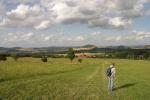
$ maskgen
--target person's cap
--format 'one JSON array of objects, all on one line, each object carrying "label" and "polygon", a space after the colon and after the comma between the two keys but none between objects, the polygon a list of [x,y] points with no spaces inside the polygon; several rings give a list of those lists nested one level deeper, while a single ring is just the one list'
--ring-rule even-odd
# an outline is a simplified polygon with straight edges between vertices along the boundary
[{"label": "person's cap", "polygon": [[111,69],[113,66],[114,65],[110,65]]}]

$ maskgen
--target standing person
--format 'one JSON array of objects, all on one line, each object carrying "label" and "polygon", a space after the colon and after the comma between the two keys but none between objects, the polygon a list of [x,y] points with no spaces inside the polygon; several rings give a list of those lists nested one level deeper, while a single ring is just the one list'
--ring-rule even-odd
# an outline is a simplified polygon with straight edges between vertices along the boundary
[{"label": "standing person", "polygon": [[107,68],[107,72],[106,72],[108,79],[108,88],[111,92],[113,89],[114,85],[115,73],[116,75],[115,63],[113,63]]}]

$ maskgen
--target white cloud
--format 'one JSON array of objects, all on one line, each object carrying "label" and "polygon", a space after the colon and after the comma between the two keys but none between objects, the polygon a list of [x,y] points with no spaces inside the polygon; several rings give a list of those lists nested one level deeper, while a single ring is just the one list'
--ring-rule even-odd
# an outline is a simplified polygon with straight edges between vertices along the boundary
[{"label": "white cloud", "polygon": [[[19,0],[15,1],[18,2],[16,8],[6,12],[6,16],[0,20],[1,26],[6,27],[28,27],[36,29],[46,29],[53,25],[64,23],[64,24],[81,23],[86,24],[90,27],[114,28],[125,28],[129,27],[134,19],[134,18],[138,17],[143,16],[144,10],[144,3],[148,3],[148,0],[129,0],[131,1],[123,0],[40,0],[31,2],[31,0]],[[9,2],[12,3],[14,2]]]},{"label": "white cloud", "polygon": [[50,36],[46,36],[44,39],[44,41],[49,41],[51,37]]},{"label": "white cloud", "polygon": [[5,17],[1,20],[0,25],[2,27],[18,27],[31,28],[40,29],[44,29],[48,28],[51,24],[52,23],[52,19],[50,19],[54,17],[52,17],[52,13],[51,15],[50,13],[45,11],[45,9],[41,7],[42,6],[36,4],[32,6],[27,5],[23,4],[19,4],[21,5],[18,5],[16,9],[12,9],[12,10],[7,12],[6,15],[6,17]]},{"label": "white cloud", "polygon": [[84,36],[74,36],[72,37],[65,36],[61,37],[62,41],[63,41],[66,42],[64,41],[75,42],[82,42],[86,40]]},{"label": "white cloud", "polygon": [[150,32],[145,32],[142,31],[134,33],[136,34],[136,39],[139,40],[143,40],[147,38],[150,39]]},{"label": "white cloud", "polygon": [[28,33],[23,36],[24,39],[22,40],[27,40],[31,39],[34,35],[33,33]]},{"label": "white cloud", "polygon": [[34,33],[30,32],[31,33],[22,33],[16,32],[18,33],[8,33],[4,38],[4,40],[6,43],[10,43],[13,42],[11,43],[20,42],[32,40],[33,36],[34,38]]},{"label": "white cloud", "polygon": [[13,10],[12,10],[9,12],[7,12],[8,17],[12,18],[13,19],[25,19],[26,18],[28,13],[29,13],[29,6],[27,5],[20,4],[22,5],[17,6],[17,8]]},{"label": "white cloud", "polygon": [[118,41],[122,40],[122,37],[120,36],[109,36],[111,37],[106,37],[105,40],[108,41]]},{"label": "white cloud", "polygon": [[42,21],[39,25],[34,27],[34,28],[38,30],[43,29],[44,29],[48,28],[50,23],[49,20],[46,20]]},{"label": "white cloud", "polygon": [[[59,34],[40,34],[42,35],[38,34],[36,35],[37,41],[41,42],[39,41],[44,42],[48,42],[53,41],[57,38],[55,37]],[[55,43],[57,41],[56,39]],[[39,39],[39,40],[38,41],[38,39]]]},{"label": "white cloud", "polygon": [[66,35],[60,35],[59,33],[53,34],[54,33],[45,34],[41,34],[30,32],[13,32],[15,33],[11,32],[13,33],[8,33],[3,36],[0,36],[1,41],[4,41],[0,43],[0,45],[9,46],[18,46],[20,47],[25,46],[29,47],[29,46],[33,47],[38,46],[47,46],[65,43],[65,45],[69,45],[74,44],[82,43],[86,41],[86,38],[85,37],[81,35],[77,36],[69,36],[69,37]]},{"label": "white cloud", "polygon": [[115,27],[124,27],[130,25],[131,25],[132,21],[131,23],[131,20],[127,19],[124,19],[120,17],[114,17],[116,18],[112,18],[109,20],[109,24]]},{"label": "white cloud", "polygon": [[1,19],[0,26],[0,27],[5,26],[8,24],[9,20],[4,18],[5,19]]},{"label": "white cloud", "polygon": [[93,35],[91,36],[96,36],[101,34],[101,32],[94,32],[89,34]]},{"label": "white cloud", "polygon": [[140,43],[149,43],[150,41],[150,32],[138,31],[134,30],[131,32],[129,32],[125,34],[120,35],[116,34],[112,34],[106,33],[108,34],[101,32],[95,32],[87,34],[77,35],[73,35],[63,34],[57,33],[41,34],[30,32],[16,32],[12,33],[12,32],[5,35],[0,35],[1,42],[0,45],[9,46],[42,46],[59,45],[67,45],[65,46],[72,45],[82,45],[90,43],[95,43],[98,45],[107,45],[112,43],[112,45],[116,44],[120,45],[121,44],[131,45],[129,43],[133,44]]},{"label": "white cloud", "polygon": [[133,30],[133,31],[128,33],[125,35],[109,36],[105,36],[104,40],[113,42],[118,41],[144,41],[146,39],[150,40],[150,32],[139,31]]},{"label": "white cloud", "polygon": [[74,40],[76,41],[80,41],[78,42],[83,41],[86,39],[82,36],[77,36],[77,38],[76,36]]}]

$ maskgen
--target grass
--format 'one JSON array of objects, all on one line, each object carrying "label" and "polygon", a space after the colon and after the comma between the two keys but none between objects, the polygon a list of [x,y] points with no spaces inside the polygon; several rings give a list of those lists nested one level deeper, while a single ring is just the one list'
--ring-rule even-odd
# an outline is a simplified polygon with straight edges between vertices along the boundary
[{"label": "grass", "polygon": [[[40,59],[28,58],[22,58],[15,62],[10,58],[5,62],[0,62],[0,98],[7,100],[149,100],[150,98],[150,84],[149,86],[150,80],[149,74],[150,72],[150,66],[149,68],[150,62],[148,61],[137,60],[109,59],[83,59],[83,63],[79,64],[76,60],[72,63],[67,59],[49,59],[47,64],[40,61]],[[115,62],[117,71],[117,78],[115,82],[115,90],[111,93],[107,91],[107,79],[105,73],[106,68],[111,62]]]}]

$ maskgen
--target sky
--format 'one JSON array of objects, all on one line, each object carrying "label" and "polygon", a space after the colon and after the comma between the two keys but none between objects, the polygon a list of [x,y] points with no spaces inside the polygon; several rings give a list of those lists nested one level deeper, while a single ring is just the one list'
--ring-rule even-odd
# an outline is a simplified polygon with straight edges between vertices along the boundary
[{"label": "sky", "polygon": [[59,46],[80,46],[88,44],[91,44],[99,46],[104,46],[127,45],[150,45],[150,0],[0,0],[0,47],[36,47]]}]

